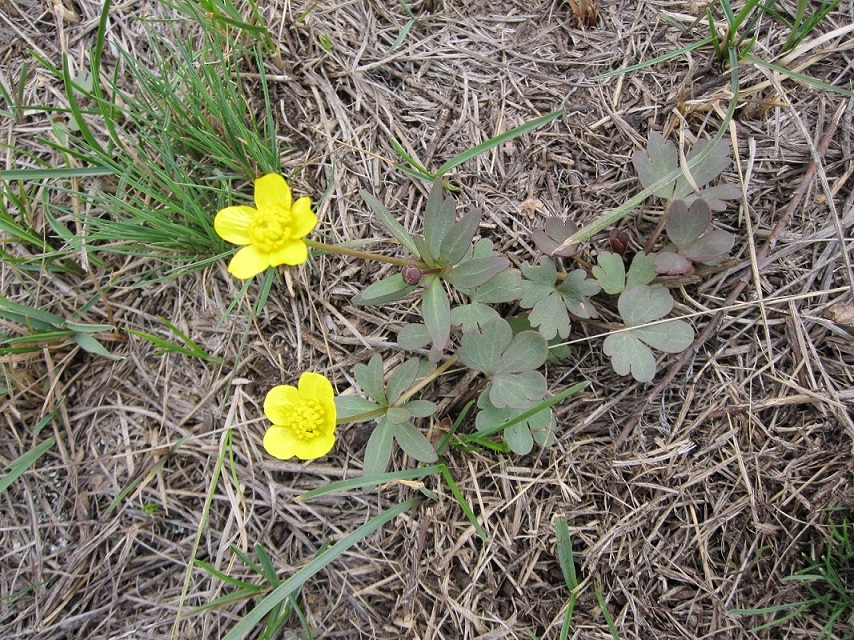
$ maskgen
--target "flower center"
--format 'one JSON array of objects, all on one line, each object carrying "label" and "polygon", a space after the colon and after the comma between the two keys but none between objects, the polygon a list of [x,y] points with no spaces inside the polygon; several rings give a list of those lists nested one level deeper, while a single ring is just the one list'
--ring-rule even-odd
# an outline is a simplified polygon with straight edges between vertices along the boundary
[{"label": "flower center", "polygon": [[258,210],[248,229],[248,234],[252,244],[262,253],[268,254],[273,253],[282,248],[292,237],[291,227],[292,221],[292,214],[290,210],[279,207],[273,207]]},{"label": "flower center", "polygon": [[313,399],[307,399],[302,401],[299,405],[292,408],[290,412],[290,420],[288,426],[297,438],[304,441],[310,440],[322,436],[325,413],[319,402]]}]

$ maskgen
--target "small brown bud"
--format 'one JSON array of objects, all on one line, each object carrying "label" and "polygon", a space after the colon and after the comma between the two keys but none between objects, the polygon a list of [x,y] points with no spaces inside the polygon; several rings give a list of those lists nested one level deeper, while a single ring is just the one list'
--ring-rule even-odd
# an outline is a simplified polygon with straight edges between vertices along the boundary
[{"label": "small brown bud", "polygon": [[622,229],[612,228],[609,234],[609,243],[613,252],[624,257],[629,246],[630,240],[628,232]]},{"label": "small brown bud", "polygon": [[403,268],[401,273],[403,281],[410,286],[414,286],[418,284],[421,278],[422,274],[421,270],[415,264],[408,264]]}]

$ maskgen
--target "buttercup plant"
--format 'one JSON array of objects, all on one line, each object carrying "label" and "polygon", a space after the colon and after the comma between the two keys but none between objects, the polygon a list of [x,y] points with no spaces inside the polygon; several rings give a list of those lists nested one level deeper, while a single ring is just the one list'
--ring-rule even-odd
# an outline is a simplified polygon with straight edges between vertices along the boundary
[{"label": "buttercup plant", "polygon": [[[547,380],[540,370],[548,359],[571,354],[554,340],[569,338],[575,322],[594,322],[610,330],[602,345],[616,373],[649,383],[657,372],[654,350],[679,354],[693,342],[693,328],[684,320],[665,318],[674,308],[673,296],[654,280],[658,274],[690,273],[694,264],[715,261],[731,249],[735,237],[712,226],[712,210],[719,210],[739,192],[731,185],[707,186],[730,164],[727,149],[719,143],[682,177],[660,186],[652,194],[668,202],[657,233],[664,228],[670,241],[659,253],[637,252],[626,269],[629,238],[624,232],[611,232],[608,244],[620,252],[601,251],[592,267],[577,257],[578,247],[565,243],[578,229],[573,223],[551,218],[533,234],[535,243],[544,253],[536,263],[522,263],[518,269],[485,238],[478,238],[482,212],[473,209],[457,217],[456,199],[444,196],[442,183],[435,179],[426,201],[422,236],[408,233],[378,198],[364,191],[362,197],[389,233],[411,254],[407,258],[392,258],[320,243],[304,237],[318,224],[307,196],[294,201],[285,179],[272,173],[255,180],[255,207],[227,206],[216,215],[215,228],[222,237],[244,247],[233,257],[228,271],[244,280],[273,266],[299,264],[308,259],[308,248],[398,264],[401,270],[358,293],[353,300],[360,305],[381,305],[410,296],[420,296],[422,323],[403,323],[398,334],[398,347],[416,355],[396,367],[385,380],[383,358],[378,354],[354,369],[354,378],[366,398],[350,394],[335,396],[330,381],[317,373],[305,372],[296,387],[285,385],[270,390],[263,409],[273,423],[263,439],[266,451],[278,458],[313,459],[327,454],[335,442],[335,424],[376,421],[366,448],[362,470],[367,478],[387,471],[395,441],[408,456],[423,464],[438,461],[437,449],[418,427],[418,421],[435,415],[438,408],[433,401],[412,397],[457,362],[486,378],[475,388],[477,432],[502,433],[505,447],[521,456],[555,441],[556,421],[548,400]],[[652,132],[648,149],[632,157],[645,188],[672,174],[679,161],[674,145]],[[595,298],[617,296],[615,312],[623,324],[602,323]],[[582,266],[564,272],[555,260],[574,259]],[[689,161],[705,148],[701,141],[688,154]],[[509,323],[514,304],[524,312]],[[439,367],[437,363],[449,352],[453,352]]]}]

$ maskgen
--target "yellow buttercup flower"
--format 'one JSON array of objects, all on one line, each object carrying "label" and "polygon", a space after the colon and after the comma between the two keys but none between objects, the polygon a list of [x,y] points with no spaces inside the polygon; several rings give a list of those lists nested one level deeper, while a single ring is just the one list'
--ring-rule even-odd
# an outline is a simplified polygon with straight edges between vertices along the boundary
[{"label": "yellow buttercup flower", "polygon": [[288,385],[275,386],[267,395],[264,404],[264,412],[273,424],[267,430],[263,439],[264,448],[271,455],[280,459],[288,459],[295,456],[303,460],[313,459],[326,455],[331,449],[335,441],[336,413],[333,388],[329,380],[323,376],[312,372],[307,372],[302,374],[298,382],[298,388]]},{"label": "yellow buttercup flower", "polygon": [[264,271],[271,266],[300,264],[306,261],[308,253],[304,238],[316,225],[318,220],[311,208],[310,198],[303,197],[292,203],[291,191],[284,178],[277,174],[268,174],[254,181],[254,199],[257,208],[246,206],[232,206],[220,210],[215,217],[214,226],[218,235],[226,241],[243,246],[233,257],[228,267],[228,272],[241,279],[248,279]]}]

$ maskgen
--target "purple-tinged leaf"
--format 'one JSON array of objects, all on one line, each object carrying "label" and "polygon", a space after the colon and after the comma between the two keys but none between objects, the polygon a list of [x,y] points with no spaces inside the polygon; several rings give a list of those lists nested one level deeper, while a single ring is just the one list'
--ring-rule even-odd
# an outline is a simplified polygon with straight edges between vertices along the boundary
[{"label": "purple-tinged leaf", "polygon": [[538,249],[547,255],[552,255],[562,257],[573,257],[577,252],[578,244],[574,243],[557,251],[564,241],[573,235],[578,229],[577,225],[573,222],[568,220],[563,220],[557,217],[550,217],[545,220],[544,227],[535,229],[532,235],[533,240]]},{"label": "purple-tinged leaf", "polygon": [[687,247],[681,250],[680,253],[693,262],[705,263],[716,259],[728,253],[732,248],[736,238],[730,233],[726,231],[718,229],[711,229],[702,235]]},{"label": "purple-tinged leaf", "polygon": [[674,200],[670,205],[667,221],[665,226],[668,238],[681,250],[687,247],[703,234],[708,228],[712,220],[711,210],[705,200],[697,199],[688,207],[684,200]]},{"label": "purple-tinged leaf", "polygon": [[683,256],[673,252],[667,251],[655,255],[655,269],[657,274],[662,275],[684,275],[692,273],[694,269],[693,264]]}]

